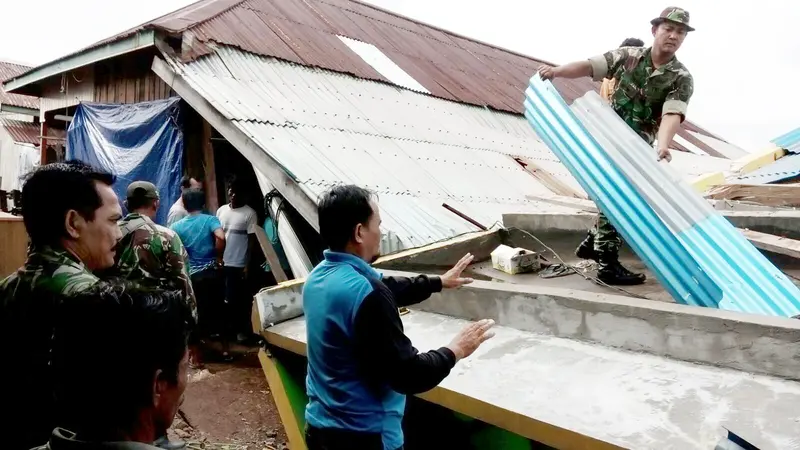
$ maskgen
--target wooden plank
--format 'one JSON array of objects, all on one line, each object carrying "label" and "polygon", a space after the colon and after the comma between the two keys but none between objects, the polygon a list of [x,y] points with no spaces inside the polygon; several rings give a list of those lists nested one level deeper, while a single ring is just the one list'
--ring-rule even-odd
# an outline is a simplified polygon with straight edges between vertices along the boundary
[{"label": "wooden plank", "polygon": [[757,203],[769,206],[784,207],[800,206],[800,184],[730,184],[714,187],[708,193],[706,197],[719,200],[739,200]]},{"label": "wooden plank", "polygon": [[747,174],[767,165],[786,155],[786,151],[778,147],[774,146],[764,150],[744,156],[734,162],[732,165],[733,170],[737,172],[741,175]]},{"label": "wooden plank", "polygon": [[28,238],[22,218],[18,216],[13,216],[6,214],[0,212],[0,250],[0,279],[4,278],[15,271],[24,264],[27,254]]},{"label": "wooden plank", "polygon": [[211,126],[206,120],[201,117],[202,125],[202,134],[201,140],[204,171],[204,183],[203,187],[206,193],[206,204],[210,211],[216,211],[219,207],[216,173],[215,160],[212,141],[211,142],[212,132]]},{"label": "wooden plank", "polygon": [[523,169],[530,174],[551,191],[556,194],[567,197],[571,197],[581,199],[587,199],[586,195],[583,194],[564,183],[555,176],[542,168],[530,159],[521,157],[512,157]]},{"label": "wooden plank", "polygon": [[760,249],[800,259],[800,241],[773,235],[745,229],[740,229],[743,235],[756,247]]},{"label": "wooden plank", "polygon": [[270,266],[270,268],[277,282],[281,283],[289,280],[280,263],[280,261],[276,252],[265,231],[262,227],[258,226],[255,233],[261,248]]}]

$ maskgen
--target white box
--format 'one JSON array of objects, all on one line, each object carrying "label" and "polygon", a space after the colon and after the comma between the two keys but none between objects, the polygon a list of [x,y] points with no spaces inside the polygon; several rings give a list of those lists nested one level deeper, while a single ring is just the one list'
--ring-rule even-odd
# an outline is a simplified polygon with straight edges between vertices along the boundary
[{"label": "white box", "polygon": [[527,272],[539,270],[541,267],[541,262],[537,253],[531,251],[523,248],[514,248],[504,245],[499,245],[491,254],[492,264],[495,269],[512,275]]}]

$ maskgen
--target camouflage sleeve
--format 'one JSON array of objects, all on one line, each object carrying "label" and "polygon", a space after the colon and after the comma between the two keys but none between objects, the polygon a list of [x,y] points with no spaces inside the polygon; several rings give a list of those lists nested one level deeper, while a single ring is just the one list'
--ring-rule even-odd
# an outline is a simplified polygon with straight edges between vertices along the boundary
[{"label": "camouflage sleeve", "polygon": [[614,74],[620,66],[629,56],[628,49],[629,48],[623,47],[609,51],[602,55],[599,55],[589,58],[592,68],[593,78],[596,81],[601,81],[610,74]]},{"label": "camouflage sleeve", "polygon": [[197,306],[196,299],[188,270],[188,254],[179,237],[176,233],[173,233],[169,242],[169,249],[165,253],[166,257],[165,266],[170,273],[175,276],[181,285],[195,321],[197,320]]},{"label": "camouflage sleeve", "polygon": [[662,111],[662,115],[671,114],[677,114],[681,116],[681,121],[685,120],[688,104],[693,94],[693,79],[690,73],[684,69],[681,69],[681,73],[675,82],[672,89],[667,96]]}]

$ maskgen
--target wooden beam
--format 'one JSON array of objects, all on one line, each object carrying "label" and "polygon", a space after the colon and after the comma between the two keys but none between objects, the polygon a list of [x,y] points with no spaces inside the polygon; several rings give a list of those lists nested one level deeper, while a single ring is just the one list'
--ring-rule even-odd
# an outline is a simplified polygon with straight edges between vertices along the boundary
[{"label": "wooden beam", "polygon": [[210,124],[203,117],[199,117],[202,122],[202,135],[201,139],[204,174],[204,188],[206,195],[206,202],[207,208],[215,213],[219,207],[216,173],[215,160],[211,138],[212,136],[212,129]]},{"label": "wooden beam", "polygon": [[258,226],[255,233],[261,248],[270,266],[270,268],[277,282],[281,283],[289,280],[281,265],[277,254],[264,229]]},{"label": "wooden beam", "polygon": [[319,232],[319,227],[316,202],[300,186],[294,175],[241,130],[235,126],[206,99],[178,74],[161,58],[155,56],[152,66],[152,70],[215,129],[263,174],[281,194],[315,230]]},{"label": "wooden beam", "polygon": [[743,235],[756,247],[760,249],[800,259],[800,241],[773,235],[745,229],[740,229]]},{"label": "wooden beam", "polygon": [[47,162],[47,137],[46,139],[48,128],[45,120],[42,120],[40,127],[40,164],[44,166]]},{"label": "wooden beam", "polygon": [[719,200],[738,200],[758,203],[763,205],[779,207],[787,207],[800,206],[800,184],[760,184],[756,185],[752,184],[729,184],[715,187],[708,192],[707,197]]},{"label": "wooden beam", "polygon": [[519,157],[512,157],[523,169],[535,178],[548,189],[557,195],[582,199],[589,199],[586,195],[574,189],[538,165],[533,161],[527,158]]}]

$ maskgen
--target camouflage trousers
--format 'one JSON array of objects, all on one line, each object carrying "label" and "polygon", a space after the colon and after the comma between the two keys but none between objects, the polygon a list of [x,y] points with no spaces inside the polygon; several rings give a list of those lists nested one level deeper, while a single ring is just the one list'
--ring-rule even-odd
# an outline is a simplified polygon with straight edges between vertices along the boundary
[{"label": "camouflage trousers", "polygon": [[620,249],[622,245],[622,239],[617,231],[607,218],[603,213],[599,213],[593,227],[590,232],[594,239],[594,250],[599,253],[609,253],[614,256],[618,255]]}]

